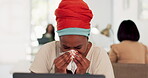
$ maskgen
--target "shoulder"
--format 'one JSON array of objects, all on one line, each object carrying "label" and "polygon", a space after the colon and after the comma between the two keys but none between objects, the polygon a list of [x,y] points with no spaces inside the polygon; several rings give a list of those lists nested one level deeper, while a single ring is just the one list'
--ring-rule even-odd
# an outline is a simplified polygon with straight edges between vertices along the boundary
[{"label": "shoulder", "polygon": [[58,41],[51,41],[53,42],[49,42],[41,46],[41,48],[48,48],[46,47],[51,48],[52,48],[56,46],[56,43],[60,42]]},{"label": "shoulder", "polygon": [[47,46],[55,45],[55,43],[59,42],[57,41],[51,41],[53,42],[49,42],[43,45],[44,47]]},{"label": "shoulder", "polygon": [[46,53],[46,54],[50,52],[50,53],[55,51],[55,47],[58,46],[55,44],[59,41],[54,41],[47,43],[41,46],[41,47],[38,52],[38,54],[42,53]]},{"label": "shoulder", "polygon": [[123,45],[120,43],[118,44],[113,44],[109,47],[114,48],[118,48],[116,47]]},{"label": "shoulder", "polygon": [[137,42],[141,45],[143,46],[147,46],[141,42]]},{"label": "shoulder", "polygon": [[126,41],[128,40],[124,41],[123,41],[119,43],[112,44],[110,47],[113,48],[119,48],[124,46],[128,46],[127,45],[132,43],[132,41]]},{"label": "shoulder", "polygon": [[101,47],[97,46],[93,46],[93,49],[96,50],[92,53],[94,53],[91,61],[92,65],[91,63],[92,69],[93,70],[95,74],[104,74],[104,75],[108,77],[106,78],[110,77],[113,78],[113,71],[111,63],[108,54],[107,56],[107,52],[105,51],[106,50]]},{"label": "shoulder", "polygon": [[103,48],[99,46],[93,45],[92,47],[93,53],[94,54],[92,55],[99,56],[103,54],[103,55],[108,53],[107,52],[104,48]]},{"label": "shoulder", "polygon": [[120,43],[116,44],[112,44],[110,47],[109,55],[113,53],[117,53],[122,49],[123,45]]},{"label": "shoulder", "polygon": [[147,49],[148,49],[147,45],[143,44],[144,43],[139,42],[140,45]]},{"label": "shoulder", "polygon": [[97,46],[93,45],[91,51],[91,61],[93,61],[96,65],[96,63],[100,63],[102,59],[103,60],[108,60],[108,55],[106,50],[105,52],[105,49],[99,46]]}]

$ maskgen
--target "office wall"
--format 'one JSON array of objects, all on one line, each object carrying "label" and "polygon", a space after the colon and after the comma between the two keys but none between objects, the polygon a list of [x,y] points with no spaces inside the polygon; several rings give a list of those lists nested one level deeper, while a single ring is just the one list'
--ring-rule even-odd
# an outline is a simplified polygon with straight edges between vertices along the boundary
[{"label": "office wall", "polygon": [[[148,20],[145,20],[139,19],[138,14],[138,10],[139,12],[138,8],[139,4],[138,0],[113,0],[113,23],[115,35],[114,36],[115,42],[118,43],[117,36],[116,36],[119,25],[120,24],[122,20],[126,19],[130,19],[134,21],[136,24],[139,30],[141,37],[139,41],[147,45],[148,45],[148,35],[147,37],[148,30],[147,32],[148,26]],[[128,1],[130,2],[125,2]]]},{"label": "office wall", "polygon": [[111,24],[112,26],[112,0],[84,0],[89,6],[92,11],[94,16],[93,17],[92,22],[91,20],[91,25],[92,29],[90,30],[94,31],[93,28],[95,27],[97,28],[99,32],[97,33],[95,33],[91,32],[90,37],[90,41],[95,44],[95,45],[100,46],[104,48],[108,51],[110,47],[110,46],[113,42],[113,37],[112,39],[113,33],[110,32],[110,37],[107,37],[99,33],[105,28],[106,28],[107,24]]},{"label": "office wall", "polygon": [[26,49],[29,45],[30,31],[30,0],[0,0],[0,63],[13,63],[26,58]]},{"label": "office wall", "polygon": [[99,27],[98,26],[99,30],[100,30],[104,29],[107,25],[108,24],[112,24],[112,0],[84,0],[89,6],[91,10],[92,10],[94,15],[92,20],[91,23],[92,25],[90,26],[93,26],[98,25]]}]

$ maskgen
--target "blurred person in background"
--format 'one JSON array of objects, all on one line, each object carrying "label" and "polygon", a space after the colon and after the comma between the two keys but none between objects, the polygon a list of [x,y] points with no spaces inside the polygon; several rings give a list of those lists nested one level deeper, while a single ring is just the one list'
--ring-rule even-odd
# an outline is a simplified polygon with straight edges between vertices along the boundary
[{"label": "blurred person in background", "polygon": [[57,24],[57,32],[59,36],[60,40],[61,41],[54,41],[43,45],[37,54],[30,68],[30,71],[34,73],[54,73],[73,74],[95,74],[93,75],[101,74],[105,75],[106,78],[114,78],[114,75],[111,63],[106,51],[102,48],[98,47],[94,45],[90,42],[88,41],[88,37],[90,33],[90,22],[93,16],[92,12],[89,8],[87,4],[82,0],[62,0],[55,12]]},{"label": "blurred person in background", "polygon": [[43,33],[43,37],[39,39],[38,40],[38,41],[40,45],[53,41],[55,41],[55,31],[54,33],[55,30],[53,25],[52,24],[48,24],[46,28],[46,31],[44,35]]},{"label": "blurred person in background", "polygon": [[112,63],[131,63],[144,64],[148,64],[148,50],[147,46],[139,42],[138,41],[140,37],[140,35],[137,27],[135,23],[131,20],[125,20],[123,21],[122,21],[119,27],[118,32],[118,39],[120,42],[119,44],[115,44],[111,45],[111,49],[109,53],[109,56]]}]

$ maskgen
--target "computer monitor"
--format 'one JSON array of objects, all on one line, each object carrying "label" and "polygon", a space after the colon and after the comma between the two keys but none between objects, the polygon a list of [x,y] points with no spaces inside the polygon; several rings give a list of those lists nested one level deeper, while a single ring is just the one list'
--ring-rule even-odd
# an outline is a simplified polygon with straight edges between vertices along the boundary
[{"label": "computer monitor", "polygon": [[42,74],[28,73],[14,73],[13,76],[13,78],[105,78],[105,76],[103,75],[97,75],[83,74],[84,75],[76,74]]}]

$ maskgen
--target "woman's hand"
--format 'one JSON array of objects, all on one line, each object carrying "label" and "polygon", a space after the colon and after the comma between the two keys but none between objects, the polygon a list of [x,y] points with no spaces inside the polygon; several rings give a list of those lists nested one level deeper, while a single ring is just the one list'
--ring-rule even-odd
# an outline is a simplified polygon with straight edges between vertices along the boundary
[{"label": "woman's hand", "polygon": [[55,73],[67,73],[66,70],[67,67],[71,61],[70,57],[71,59],[71,56],[69,52],[68,52],[66,53],[65,53],[54,60],[55,68]]},{"label": "woman's hand", "polygon": [[77,66],[76,73],[77,74],[85,74],[86,72],[86,71],[90,65],[90,61],[85,57],[78,53],[77,52],[75,56],[74,57],[76,58],[73,59]]}]

